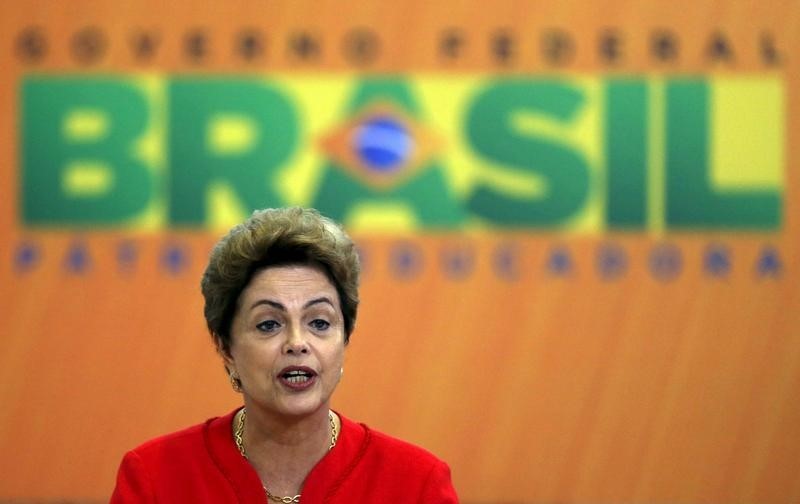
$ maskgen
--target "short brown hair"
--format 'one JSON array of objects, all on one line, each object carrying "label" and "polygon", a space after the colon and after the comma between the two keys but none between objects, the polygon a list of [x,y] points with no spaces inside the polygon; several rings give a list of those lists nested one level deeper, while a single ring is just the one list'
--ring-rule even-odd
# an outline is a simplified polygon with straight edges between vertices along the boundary
[{"label": "short brown hair", "polygon": [[354,328],[359,300],[358,293],[360,266],[358,255],[353,242],[340,225],[313,209],[293,207],[261,210],[256,211],[243,223],[236,226],[215,245],[211,253],[209,263],[202,277],[201,288],[205,301],[204,312],[208,328],[217,345],[226,352],[230,351],[231,339],[230,329],[240,295],[256,272],[271,266],[294,264],[307,264],[321,267],[338,292],[345,327],[345,343],[347,343]]}]

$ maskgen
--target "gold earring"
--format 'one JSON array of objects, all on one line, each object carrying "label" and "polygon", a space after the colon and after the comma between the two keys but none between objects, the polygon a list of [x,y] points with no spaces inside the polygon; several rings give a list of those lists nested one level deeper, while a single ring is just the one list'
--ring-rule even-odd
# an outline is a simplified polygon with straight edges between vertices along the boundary
[{"label": "gold earring", "polygon": [[232,387],[234,391],[238,393],[242,391],[242,384],[240,379],[236,373],[232,372],[230,375],[230,382]]}]

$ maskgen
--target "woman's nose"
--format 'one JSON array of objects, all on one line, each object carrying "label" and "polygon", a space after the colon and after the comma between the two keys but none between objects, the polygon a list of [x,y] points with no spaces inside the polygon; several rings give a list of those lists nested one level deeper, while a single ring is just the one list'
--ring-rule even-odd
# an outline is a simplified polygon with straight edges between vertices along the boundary
[{"label": "woman's nose", "polygon": [[283,350],[285,354],[304,354],[309,352],[308,345],[307,346],[306,336],[300,328],[292,328],[288,333],[287,339],[285,341]]}]

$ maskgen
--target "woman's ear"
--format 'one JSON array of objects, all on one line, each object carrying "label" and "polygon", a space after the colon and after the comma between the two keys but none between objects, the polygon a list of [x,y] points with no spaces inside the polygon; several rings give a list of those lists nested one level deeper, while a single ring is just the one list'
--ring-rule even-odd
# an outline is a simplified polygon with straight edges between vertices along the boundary
[{"label": "woman's ear", "polygon": [[212,335],[214,340],[216,350],[219,355],[223,359],[226,370],[230,373],[233,367],[233,358],[230,352],[229,344],[226,344],[222,337],[216,333]]}]

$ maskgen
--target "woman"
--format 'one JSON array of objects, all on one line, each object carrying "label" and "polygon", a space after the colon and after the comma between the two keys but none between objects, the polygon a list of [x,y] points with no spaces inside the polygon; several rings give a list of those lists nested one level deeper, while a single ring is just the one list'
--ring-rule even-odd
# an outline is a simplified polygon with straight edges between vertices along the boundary
[{"label": "woman", "polygon": [[342,375],[344,351],[354,327],[358,303],[359,260],[352,241],[338,225],[313,210],[294,208],[257,211],[244,223],[236,227],[215,246],[201,282],[207,323],[234,390],[243,396],[244,407],[185,430],[154,439],[127,453],[121,465],[111,503],[149,502],[170,503],[274,502],[331,503],[457,503],[447,465],[422,449],[380,433],[330,410],[330,399]]}]

